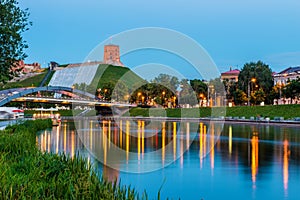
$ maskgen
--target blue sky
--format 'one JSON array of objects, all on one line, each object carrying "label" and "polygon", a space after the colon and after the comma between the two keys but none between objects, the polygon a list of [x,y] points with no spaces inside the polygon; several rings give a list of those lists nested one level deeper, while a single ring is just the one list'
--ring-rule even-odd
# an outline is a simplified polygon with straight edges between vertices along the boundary
[{"label": "blue sky", "polygon": [[[212,0],[208,1],[198,0],[154,0],[150,1],[132,0],[37,0],[28,0],[20,2],[21,8],[29,8],[30,19],[34,24],[24,36],[30,47],[26,51],[28,55],[26,62],[40,62],[44,68],[52,59],[60,64],[82,62],[92,49],[112,35],[131,29],[146,27],[159,27],[172,29],[187,35],[195,40],[207,51],[218,67],[221,72],[228,70],[230,65],[239,69],[247,62],[261,60],[269,65],[273,70],[277,72],[287,67],[300,65],[300,39],[299,35],[300,29],[300,1],[294,0],[242,0]],[[120,58],[126,66],[132,67],[146,63],[153,62],[153,53],[149,53],[149,56],[141,56],[137,53],[136,57],[132,54]],[[166,55],[166,61],[157,56],[155,62],[171,65],[177,65]],[[185,62],[179,62],[184,72],[188,78],[195,78],[193,72],[185,69]],[[101,54],[99,60],[103,59]]]}]

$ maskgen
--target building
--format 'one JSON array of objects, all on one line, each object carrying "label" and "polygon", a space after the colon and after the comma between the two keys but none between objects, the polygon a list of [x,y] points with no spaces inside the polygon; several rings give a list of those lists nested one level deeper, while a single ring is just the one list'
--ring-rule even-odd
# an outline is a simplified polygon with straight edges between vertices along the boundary
[{"label": "building", "polygon": [[278,73],[274,73],[272,74],[274,81],[274,85],[280,86],[279,87],[279,99],[275,99],[274,102],[275,105],[282,104],[297,104],[299,103],[297,99],[285,98],[282,95],[282,89],[285,85],[289,83],[289,81],[296,80],[299,78],[300,78],[300,66],[296,67],[290,67]]},{"label": "building", "polygon": [[221,79],[222,81],[227,79],[228,81],[237,82],[238,80],[238,75],[239,77],[240,70],[236,69],[232,70],[232,69],[230,66],[230,70],[223,73],[221,73]]},{"label": "building", "polygon": [[286,85],[289,81],[296,80],[299,78],[300,78],[300,66],[296,67],[290,67],[278,73],[274,73],[273,76],[274,81],[274,85],[278,85],[282,86]]},{"label": "building", "polygon": [[42,69],[41,68],[41,67],[39,63],[25,64],[23,60],[19,60],[21,61],[18,61],[16,65],[14,65],[11,69],[12,71],[18,74],[26,74],[36,72]]},{"label": "building", "polygon": [[104,46],[104,50],[103,63],[108,64],[114,65],[117,66],[124,66],[120,60],[120,50],[118,45],[109,44]]}]

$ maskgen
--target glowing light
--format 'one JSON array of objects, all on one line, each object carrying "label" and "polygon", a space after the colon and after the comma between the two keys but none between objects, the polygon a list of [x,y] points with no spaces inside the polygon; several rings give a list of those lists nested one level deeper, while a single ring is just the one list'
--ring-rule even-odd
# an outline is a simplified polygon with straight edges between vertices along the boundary
[{"label": "glowing light", "polygon": [[233,153],[232,152],[232,127],[230,124],[229,129],[229,154]]},{"label": "glowing light", "polygon": [[66,151],[67,143],[66,145],[67,140],[66,136],[67,132],[67,124],[64,124],[64,139],[63,137],[64,143],[64,152],[66,152]]},{"label": "glowing light", "polygon": [[284,142],[284,147],[283,147],[284,152],[283,157],[283,177],[284,191],[286,196],[287,196],[288,190],[288,185],[289,173],[288,169],[289,165],[289,160],[288,162],[289,156],[289,148],[288,150],[289,143],[286,139]]},{"label": "glowing light", "polygon": [[58,154],[59,140],[59,136],[60,130],[59,126],[57,126],[56,133],[56,154]]},{"label": "glowing light", "polygon": [[130,127],[130,122],[128,121],[126,121],[126,159],[128,163],[129,149],[129,141]]},{"label": "glowing light", "polygon": [[190,124],[188,121],[186,124],[186,149],[190,148],[189,147],[190,132]]},{"label": "glowing light", "polygon": [[44,147],[45,149],[44,144],[45,146],[44,135],[46,133],[42,134],[41,134],[40,138],[41,142],[40,147],[41,147],[41,151],[45,152],[43,151],[45,151]]},{"label": "glowing light", "polygon": [[215,149],[214,144],[214,125],[212,122],[211,127],[211,138],[210,142],[212,143],[210,143],[211,149],[211,168],[213,171],[214,167],[214,156],[215,154],[214,147]]},{"label": "glowing light", "polygon": [[251,154],[251,164],[252,180],[253,184],[257,183],[256,182],[256,178],[258,170],[258,164],[259,166],[258,159],[258,145],[259,139],[258,141],[258,136],[253,136],[251,140],[251,145],[252,149]]},{"label": "glowing light", "polygon": [[177,132],[176,134],[177,129],[176,126],[176,122],[173,122],[173,158],[175,162],[176,158],[176,144],[177,140],[176,138]]},{"label": "glowing light", "polygon": [[[122,134],[123,136],[122,127],[122,120],[120,120],[119,125],[120,123],[119,127],[120,125],[120,140],[119,143],[121,149],[122,147]],[[127,128],[127,122],[129,121],[126,121],[126,130]],[[127,133],[127,130],[126,131]]]},{"label": "glowing light", "polygon": [[184,144],[183,146],[183,139],[181,139],[180,142],[180,167],[183,168],[183,163],[184,155],[183,152],[184,154],[183,148]]},{"label": "glowing light", "polygon": [[137,144],[138,148],[138,160],[140,160],[140,146],[141,140],[140,142],[141,137],[140,139],[141,135],[140,137],[141,122],[139,120],[138,123],[138,128],[137,132],[138,136],[137,135],[138,139],[137,143],[139,144]]},{"label": "glowing light", "polygon": [[166,133],[165,134],[166,130],[166,126],[165,128],[166,123],[165,125],[166,122],[162,122],[162,163],[164,166],[165,156],[165,135]]},{"label": "glowing light", "polygon": [[206,133],[207,128],[205,124],[203,127],[204,141],[203,139],[204,148],[203,146],[204,154],[205,156],[206,154],[206,147],[207,149],[206,145],[207,133],[206,135],[207,131]]},{"label": "glowing light", "polygon": [[202,168],[203,158],[203,123],[200,123],[200,127],[199,142],[199,150],[200,164],[200,168]]},{"label": "glowing light", "polygon": [[142,157],[144,154],[144,150],[145,145],[144,142],[145,144],[144,136],[145,138],[144,126],[145,128],[145,123],[146,122],[142,121]]},{"label": "glowing light", "polygon": [[72,156],[72,159],[75,154],[75,138],[74,134],[75,136],[74,131],[72,131],[71,134],[71,158]]},{"label": "glowing light", "polygon": [[111,139],[111,121],[108,121],[108,147],[110,150],[110,145],[111,141],[110,143]]}]

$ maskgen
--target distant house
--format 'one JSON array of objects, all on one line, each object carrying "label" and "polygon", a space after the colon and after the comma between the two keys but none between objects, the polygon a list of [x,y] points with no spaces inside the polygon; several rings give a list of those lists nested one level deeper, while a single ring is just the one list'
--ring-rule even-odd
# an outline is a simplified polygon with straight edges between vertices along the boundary
[{"label": "distant house", "polygon": [[296,67],[291,67],[287,68],[284,70],[278,73],[274,73],[273,76],[274,81],[274,85],[284,85],[288,83],[290,81],[295,80],[299,78],[300,78],[300,66]]},{"label": "distant house", "polygon": [[221,78],[222,82],[224,80],[228,80],[233,82],[237,82],[238,81],[238,77],[240,72],[241,71],[237,69],[233,69],[233,71],[231,67],[230,70],[225,72],[221,73]]},{"label": "distant house", "polygon": [[12,71],[18,74],[24,74],[36,72],[40,70],[41,70],[41,66],[40,64],[36,62],[31,64],[25,64],[23,60],[21,60],[17,62],[17,64],[12,67],[11,66],[11,71]]}]

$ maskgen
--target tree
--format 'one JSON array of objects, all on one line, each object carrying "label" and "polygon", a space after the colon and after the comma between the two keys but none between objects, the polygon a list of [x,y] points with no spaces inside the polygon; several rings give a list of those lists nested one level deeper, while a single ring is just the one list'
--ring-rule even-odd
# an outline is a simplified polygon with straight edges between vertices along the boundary
[{"label": "tree", "polygon": [[239,89],[237,89],[234,93],[234,101],[236,105],[243,105],[243,102],[244,104],[247,100],[247,96],[245,92]]},{"label": "tree", "polygon": [[188,104],[192,106],[196,105],[197,103],[197,95],[194,90],[189,83],[187,79],[184,79],[180,81],[181,89],[179,96],[179,104]]},{"label": "tree", "polygon": [[162,85],[166,87],[170,90],[175,93],[179,85],[179,81],[177,77],[166,74],[159,74],[159,76],[154,78],[155,79],[150,82],[155,83]]},{"label": "tree", "polygon": [[[201,95],[201,94],[206,97],[207,95],[207,83],[206,85],[203,81],[196,79],[192,80],[190,80],[190,84],[193,89],[194,90],[196,94]],[[197,97],[199,97],[198,95]]]},{"label": "tree", "polygon": [[123,101],[127,99],[127,97],[126,97],[128,94],[128,89],[123,81],[119,80],[117,84],[115,86],[112,93],[112,98],[111,96],[112,100],[113,100],[117,102]]},{"label": "tree", "polygon": [[209,100],[211,105],[209,106],[219,106],[223,105],[223,100],[224,100],[226,96],[226,92],[224,84],[221,80],[220,78],[216,78],[211,80],[210,79],[208,88],[209,90]]},{"label": "tree", "polygon": [[283,94],[285,98],[289,98],[291,99],[290,103],[291,101],[292,103],[292,99],[298,99],[300,95],[300,79],[296,79],[298,80],[293,80],[288,82],[288,84],[284,87]]},{"label": "tree", "polygon": [[270,101],[274,102],[275,98],[277,101],[276,101],[278,105],[278,99],[282,98],[281,97],[282,89],[280,85],[279,84],[275,84],[277,85],[273,86],[271,91],[269,95],[269,97]]},{"label": "tree", "polygon": [[259,90],[255,91],[255,93],[253,93],[253,95],[254,99],[253,97],[254,103],[255,105],[260,104],[260,103],[265,101],[265,94],[263,90],[262,89],[261,87]]},{"label": "tree", "polygon": [[24,49],[28,48],[28,47],[22,36],[22,33],[28,30],[28,26],[30,26],[32,22],[28,22],[28,15],[29,17],[28,9],[23,10],[18,7],[18,2],[15,0],[1,0],[0,5],[0,46],[1,44],[0,53],[0,82],[5,83],[12,78],[14,74],[10,69],[17,64],[17,61],[22,60],[27,56],[24,52]]},{"label": "tree", "polygon": [[[254,90],[257,90],[262,89],[266,96],[267,104],[272,103],[270,99],[268,97],[272,89],[273,85],[272,71],[271,70],[269,66],[261,61],[257,61],[259,62],[254,62],[246,63],[242,69],[239,75],[238,79],[239,89],[243,90],[246,94],[248,94],[248,90],[255,92]],[[255,81],[250,81],[253,80]],[[250,87],[249,89],[247,88]]]}]

